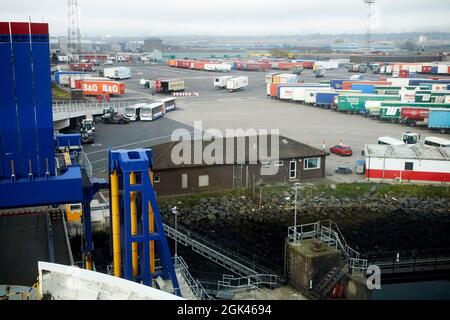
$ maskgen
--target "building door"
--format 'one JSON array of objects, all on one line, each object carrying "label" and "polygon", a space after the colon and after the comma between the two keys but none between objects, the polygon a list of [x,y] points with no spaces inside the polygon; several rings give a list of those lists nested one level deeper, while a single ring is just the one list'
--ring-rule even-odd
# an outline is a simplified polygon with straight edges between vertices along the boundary
[{"label": "building door", "polygon": [[242,188],[243,186],[243,165],[233,165],[233,188]]},{"label": "building door", "polygon": [[188,174],[182,174],[182,189],[187,189],[188,187]]},{"label": "building door", "polygon": [[297,177],[297,164],[296,160],[292,160],[291,162],[290,160],[290,164],[289,177],[291,179],[296,179]]}]

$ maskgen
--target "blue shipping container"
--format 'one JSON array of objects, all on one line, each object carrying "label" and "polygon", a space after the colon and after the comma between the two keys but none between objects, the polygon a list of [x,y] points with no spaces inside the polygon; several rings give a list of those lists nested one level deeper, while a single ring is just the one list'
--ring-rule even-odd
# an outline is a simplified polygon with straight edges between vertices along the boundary
[{"label": "blue shipping container", "polygon": [[359,90],[363,93],[373,94],[375,86],[374,85],[366,84],[352,84],[352,90]]},{"label": "blue shipping container", "polygon": [[412,86],[418,86],[422,84],[450,84],[450,79],[442,79],[436,80],[430,79],[426,79],[420,78],[422,79],[410,79],[409,81],[409,85]]},{"label": "blue shipping container", "polygon": [[338,93],[327,93],[317,92],[316,95],[316,105],[322,107],[327,107],[332,106],[335,97],[338,96]]},{"label": "blue shipping container", "polygon": [[330,83],[330,87],[331,87],[335,89],[342,89],[342,86],[344,81],[348,81],[348,78],[347,80],[343,79],[334,79],[336,80],[331,80]]},{"label": "blue shipping container", "polygon": [[433,66],[432,69],[432,74],[438,74],[438,66]]},{"label": "blue shipping container", "polygon": [[432,129],[450,129],[450,109],[430,109],[429,114],[429,120],[428,127]]}]

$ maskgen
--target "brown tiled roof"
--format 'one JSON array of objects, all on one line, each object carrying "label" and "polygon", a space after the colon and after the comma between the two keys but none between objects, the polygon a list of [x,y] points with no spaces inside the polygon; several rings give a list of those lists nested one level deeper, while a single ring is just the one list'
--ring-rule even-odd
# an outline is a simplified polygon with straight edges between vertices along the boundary
[{"label": "brown tiled roof", "polygon": [[[279,160],[283,160],[299,158],[305,158],[323,156],[329,155],[329,153],[283,136],[279,136]],[[191,140],[191,164],[184,164],[178,165],[173,163],[171,158],[172,150],[179,142],[170,142],[158,145],[152,146],[154,167],[154,170],[160,170],[176,168],[182,168],[204,166],[209,165],[205,163],[201,164],[194,164],[193,157],[195,151],[194,146],[195,141]],[[234,147],[234,159],[237,164],[237,154],[238,144],[236,136],[235,138],[223,138],[223,163],[226,163],[226,157],[227,143],[229,144],[233,143]],[[252,139],[257,139],[256,147],[258,145],[260,137],[254,136],[250,137],[245,137],[245,158],[247,163],[248,161],[249,140],[252,144],[251,148],[255,147]],[[212,143],[212,141],[202,141],[202,153],[206,147]],[[267,142],[269,157],[270,157],[270,151],[271,141],[268,137]],[[258,162],[264,162],[268,159],[260,159],[258,154]]]}]

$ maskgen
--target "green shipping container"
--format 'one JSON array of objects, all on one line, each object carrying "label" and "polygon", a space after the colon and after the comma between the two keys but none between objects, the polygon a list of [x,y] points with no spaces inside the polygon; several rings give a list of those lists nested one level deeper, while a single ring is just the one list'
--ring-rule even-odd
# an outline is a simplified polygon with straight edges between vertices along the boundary
[{"label": "green shipping container", "polygon": [[437,103],[413,103],[391,102],[382,102],[380,108],[380,113],[379,118],[382,120],[396,122],[400,119],[401,115],[401,111],[403,107],[412,108],[410,107],[435,108],[450,108],[450,103],[445,103],[441,104]]},{"label": "green shipping container", "polygon": [[350,94],[348,95],[344,94],[340,94],[338,98],[338,111],[350,113],[365,113],[365,105],[367,101],[400,101],[401,97],[398,95],[386,95],[364,94],[363,95],[357,94]]},{"label": "green shipping container", "polygon": [[450,91],[433,91],[426,90],[422,91],[418,91],[416,94],[416,102],[421,103],[419,102],[436,103],[450,103]]},{"label": "green shipping container", "polygon": [[[374,88],[374,92],[375,94],[384,95],[398,95],[400,94],[400,90],[404,87],[394,86],[375,86]],[[424,87],[410,86],[408,86],[403,88],[405,88],[408,90],[414,90],[417,88],[419,88],[419,90],[426,90],[426,88]]]}]

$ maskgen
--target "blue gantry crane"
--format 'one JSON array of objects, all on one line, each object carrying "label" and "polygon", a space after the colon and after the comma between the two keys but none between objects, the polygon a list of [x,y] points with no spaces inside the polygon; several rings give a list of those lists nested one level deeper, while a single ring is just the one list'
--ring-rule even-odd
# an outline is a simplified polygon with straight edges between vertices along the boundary
[{"label": "blue gantry crane", "polygon": [[[58,135],[54,139],[53,124],[48,23],[0,22],[0,209],[42,206],[56,206],[69,203],[83,203],[83,256],[84,266],[88,269],[92,269],[92,253],[94,249],[92,240],[90,204],[95,194],[101,189],[111,189],[111,226],[114,248],[114,275],[151,285],[152,279],[158,276],[171,280],[176,294],[181,295],[151,180],[152,157],[151,150],[122,150],[109,152],[111,182],[93,177],[91,172],[80,164],[81,135]],[[161,262],[161,271],[155,271],[156,254]]]}]

